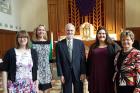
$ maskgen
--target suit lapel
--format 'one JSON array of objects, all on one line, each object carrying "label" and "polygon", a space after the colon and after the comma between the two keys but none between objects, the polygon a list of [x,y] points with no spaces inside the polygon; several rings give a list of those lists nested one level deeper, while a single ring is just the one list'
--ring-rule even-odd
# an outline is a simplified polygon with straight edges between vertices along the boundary
[{"label": "suit lapel", "polygon": [[77,47],[76,49],[76,42],[74,38],[73,40],[73,44],[72,57],[72,63],[75,56]]},{"label": "suit lapel", "polygon": [[64,51],[66,55],[66,56],[70,62],[70,59],[68,49],[66,39],[64,39],[63,46]]}]

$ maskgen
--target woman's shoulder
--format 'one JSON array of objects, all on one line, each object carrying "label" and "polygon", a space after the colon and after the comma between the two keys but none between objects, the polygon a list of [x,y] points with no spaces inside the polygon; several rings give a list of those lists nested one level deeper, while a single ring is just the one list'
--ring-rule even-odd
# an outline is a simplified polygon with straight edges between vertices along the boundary
[{"label": "woman's shoulder", "polygon": [[15,48],[12,48],[8,50],[7,49],[6,54],[14,53],[15,52]]},{"label": "woman's shoulder", "polygon": [[133,48],[133,50],[131,52],[140,54],[140,50],[139,50],[135,48]]},{"label": "woman's shoulder", "polygon": [[11,57],[14,58],[15,54],[15,48],[10,48],[12,49],[7,50],[3,57],[3,61],[7,60],[10,56]]}]

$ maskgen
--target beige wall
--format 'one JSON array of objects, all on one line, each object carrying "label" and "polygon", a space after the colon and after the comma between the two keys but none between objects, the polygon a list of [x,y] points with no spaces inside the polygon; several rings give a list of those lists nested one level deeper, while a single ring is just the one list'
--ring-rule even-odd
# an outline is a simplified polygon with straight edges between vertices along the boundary
[{"label": "beige wall", "polygon": [[[11,12],[10,14],[6,14],[6,13],[0,11],[0,29],[6,29],[14,31],[19,31],[20,29],[29,31],[33,31],[34,28],[40,24],[42,24],[46,25],[47,31],[48,29],[48,7],[47,0],[9,0],[12,1],[8,3],[11,7]],[[1,9],[1,5],[0,7]]]},{"label": "beige wall", "polygon": [[125,9],[126,23],[126,27],[140,27],[140,0],[125,0]]},{"label": "beige wall", "polygon": [[43,24],[47,26],[47,31],[48,29],[48,7],[47,0],[21,0],[21,14],[20,12],[21,16],[21,29],[24,29],[28,31],[33,31],[34,28],[40,24]]}]

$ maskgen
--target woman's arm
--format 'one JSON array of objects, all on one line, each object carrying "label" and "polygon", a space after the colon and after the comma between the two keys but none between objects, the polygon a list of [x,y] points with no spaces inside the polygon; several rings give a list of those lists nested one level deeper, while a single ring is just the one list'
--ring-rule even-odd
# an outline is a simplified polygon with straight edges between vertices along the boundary
[{"label": "woman's arm", "polygon": [[139,51],[136,57],[136,61],[135,65],[136,69],[136,76],[137,74],[136,80],[136,84],[137,82],[136,87],[133,93],[140,93],[140,53]]},{"label": "woman's arm", "polygon": [[39,89],[38,85],[39,83],[37,79],[36,81],[34,81],[36,88],[36,92],[39,93]]},{"label": "woman's arm", "polygon": [[6,71],[2,71],[2,79],[4,92],[2,93],[8,93],[7,90],[8,90],[7,87],[7,72]]}]

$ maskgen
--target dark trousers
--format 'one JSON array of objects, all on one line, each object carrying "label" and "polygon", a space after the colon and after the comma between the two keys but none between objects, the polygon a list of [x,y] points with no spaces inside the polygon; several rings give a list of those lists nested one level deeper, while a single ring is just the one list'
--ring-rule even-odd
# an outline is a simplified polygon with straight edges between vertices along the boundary
[{"label": "dark trousers", "polygon": [[134,86],[118,86],[117,89],[117,93],[133,93],[133,92],[135,88]]},{"label": "dark trousers", "polygon": [[83,93],[83,83],[84,82],[80,81],[80,77],[79,76],[79,80],[76,80],[75,76],[74,75],[73,71],[72,69],[70,75],[71,73],[70,78],[67,82],[65,79],[65,83],[61,86],[63,86],[63,93],[72,93],[72,83],[74,88],[74,93]]}]

